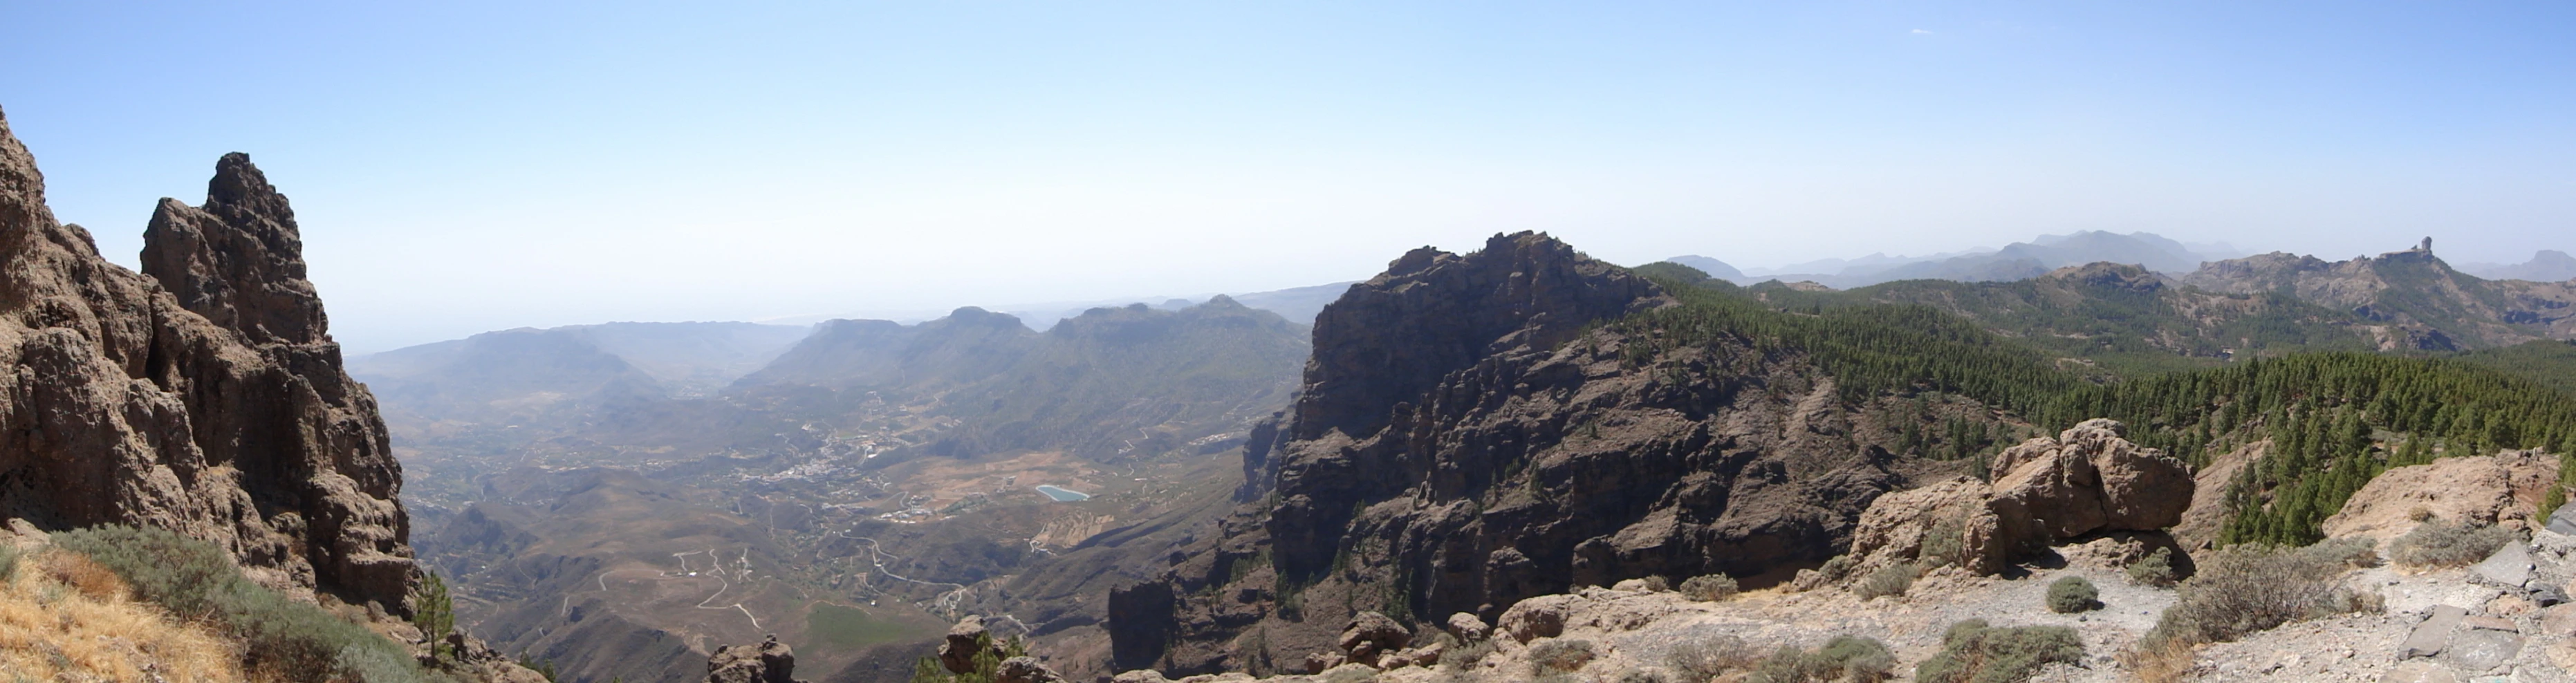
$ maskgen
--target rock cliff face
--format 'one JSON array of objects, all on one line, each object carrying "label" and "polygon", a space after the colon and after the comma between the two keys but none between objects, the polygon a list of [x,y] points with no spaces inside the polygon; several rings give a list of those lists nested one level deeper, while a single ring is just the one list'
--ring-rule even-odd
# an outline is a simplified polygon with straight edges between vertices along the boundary
[{"label": "rock cliff face", "polygon": [[402,613],[413,572],[406,514],[396,500],[402,479],[371,394],[347,376],[300,255],[299,233],[286,199],[239,153],[222,158],[202,208],[164,199],[150,223],[140,275],[106,261],[84,229],[57,223],[44,203],[42,178],[26,151],[0,120],[0,355],[14,371],[0,376],[0,513],[51,530],[117,522],[175,529],[231,550],[257,580],[291,592],[330,594],[353,603],[377,602]]},{"label": "rock cliff face", "polygon": [[1183,672],[1297,670],[1311,653],[1333,651],[1341,628],[1364,610],[1411,622],[1463,611],[1491,619],[1522,598],[1651,575],[1678,578],[1723,571],[1760,582],[1826,559],[1848,544],[1853,524],[1875,496],[1941,471],[1877,446],[1878,420],[1862,416],[1877,400],[1845,401],[1831,378],[1798,353],[1737,337],[1639,356],[1617,332],[1593,325],[1672,301],[1642,276],[1590,259],[1548,236],[1527,233],[1495,238],[1468,256],[1416,250],[1324,310],[1300,397],[1275,428],[1256,430],[1246,450],[1246,504],[1207,540],[1175,555],[1164,578],[1112,592],[1108,605],[1117,667]]}]

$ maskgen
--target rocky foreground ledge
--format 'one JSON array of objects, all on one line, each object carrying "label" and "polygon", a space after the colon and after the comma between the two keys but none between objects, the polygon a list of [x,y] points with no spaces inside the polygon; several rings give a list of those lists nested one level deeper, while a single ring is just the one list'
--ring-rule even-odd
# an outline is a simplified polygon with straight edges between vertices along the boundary
[{"label": "rocky foreground ledge", "polygon": [[[2000,681],[2576,681],[2576,608],[2563,588],[2576,581],[2576,509],[2544,520],[2535,509],[2539,486],[2556,480],[2556,456],[2528,451],[2456,457],[2390,470],[2355,494],[2325,526],[2330,539],[2304,548],[2212,547],[2165,533],[2218,497],[2193,493],[2222,485],[2233,469],[2213,466],[2194,478],[2168,456],[2121,440],[2117,424],[2098,421],[2015,447],[1998,457],[1994,482],[1960,479],[1883,497],[1863,518],[1852,552],[1780,586],[1737,594],[1675,587],[1659,580],[1637,579],[1522,600],[1490,623],[1467,613],[1412,627],[1371,612],[1346,622],[1335,650],[1312,653],[1291,672],[1234,672],[1173,679],[1150,669],[1119,673],[1116,683],[1275,681],[1282,683],[1408,683],[1545,680],[1697,683],[1748,679],[1782,656],[1813,658],[1839,644],[1865,655],[1866,679],[1958,680],[1960,633],[2000,633],[2050,644],[2050,653]],[[2084,587],[2071,601],[2060,585]]]}]

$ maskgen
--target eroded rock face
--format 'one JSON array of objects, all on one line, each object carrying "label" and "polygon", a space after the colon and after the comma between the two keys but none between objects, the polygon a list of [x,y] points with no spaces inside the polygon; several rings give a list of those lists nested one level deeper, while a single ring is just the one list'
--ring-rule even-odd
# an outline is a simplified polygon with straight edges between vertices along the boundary
[{"label": "eroded rock face", "polygon": [[2187,466],[2157,450],[2140,447],[2122,438],[2122,425],[2109,419],[2091,419],[2062,432],[2057,438],[2039,437],[2009,448],[1995,456],[1992,471],[1998,473],[1992,485],[1964,477],[1879,497],[1861,517],[1850,552],[1862,568],[1933,557],[1982,573],[1999,572],[2021,553],[2089,534],[2123,531],[2158,531],[2179,523],[2193,498],[2195,484]]},{"label": "eroded rock face", "polygon": [[0,377],[0,514],[54,530],[117,522],[173,529],[224,546],[262,583],[294,593],[327,592],[354,603],[373,601],[401,614],[413,575],[406,514],[396,500],[402,479],[372,395],[347,376],[300,257],[300,236],[286,201],[241,154],[222,159],[202,209],[165,199],[146,234],[142,275],[102,259],[86,230],[57,223],[44,203],[42,179],[26,151],[0,120],[0,355],[14,371]]}]

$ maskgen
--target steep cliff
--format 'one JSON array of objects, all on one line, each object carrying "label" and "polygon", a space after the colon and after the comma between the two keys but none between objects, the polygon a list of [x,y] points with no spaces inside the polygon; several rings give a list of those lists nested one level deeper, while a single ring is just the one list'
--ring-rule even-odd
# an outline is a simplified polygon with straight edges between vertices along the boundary
[{"label": "steep cliff", "polygon": [[0,119],[0,357],[13,371],[0,375],[0,517],[21,518],[44,530],[119,523],[174,529],[227,548],[258,581],[294,593],[322,593],[403,613],[413,572],[406,514],[396,499],[402,480],[373,397],[343,372],[341,354],[302,261],[300,235],[288,202],[241,153],[223,157],[201,208],[164,198],[151,221],[139,275],[102,259],[86,230],[58,223],[44,203],[42,175]]},{"label": "steep cliff", "polygon": [[[1828,371],[1821,338],[1783,341],[1796,316],[1713,291],[1671,292],[1635,273],[1588,258],[1546,235],[1526,234],[1494,237],[1480,252],[1459,256],[1424,249],[1407,255],[1320,315],[1302,394],[1278,425],[1256,431],[1246,453],[1246,503],[1208,539],[1176,555],[1162,578],[1111,592],[1108,605],[1116,666],[1187,673],[1292,668],[1308,653],[1329,650],[1354,613],[1373,609],[1405,621],[1469,611],[1490,619],[1522,598],[1638,577],[1732,573],[1759,583],[1823,560],[1848,545],[1854,522],[1875,496],[1966,465],[1911,457],[1899,438],[1943,418],[2001,427],[2001,418],[1973,400],[1889,391],[1905,382],[1863,385],[1866,357],[1836,356],[1850,374]],[[1995,341],[1983,331],[1960,327],[1941,340],[1883,339],[1900,347]],[[2035,354],[2010,357],[2016,371],[2045,372]],[[1865,334],[1913,328],[1899,322]],[[1868,327],[1836,319],[1837,330]]]}]

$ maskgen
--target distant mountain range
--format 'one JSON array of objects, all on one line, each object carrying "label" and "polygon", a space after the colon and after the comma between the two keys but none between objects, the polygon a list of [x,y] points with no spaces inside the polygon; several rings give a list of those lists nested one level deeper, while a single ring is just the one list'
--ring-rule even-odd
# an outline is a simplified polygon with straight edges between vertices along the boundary
[{"label": "distant mountain range", "polygon": [[1967,282],[2010,281],[2036,277],[2059,268],[2101,262],[2132,264],[2160,273],[2185,273],[2197,268],[2201,263],[2239,256],[2232,247],[2222,244],[2187,245],[2152,233],[2138,232],[2124,235],[2100,231],[2086,231],[2065,235],[2049,235],[1991,250],[1982,249],[1920,257],[1893,257],[1878,253],[1856,259],[1827,259],[1772,269],[1742,270],[1707,256],[1677,256],[1666,261],[1687,265],[1718,278],[1745,286],[1774,279],[1790,283],[1808,281],[1842,290],[1901,280],[1931,279]]},{"label": "distant mountain range", "polygon": [[[1203,294],[1189,297],[1139,296],[1090,300],[1024,303],[978,306],[982,309],[1015,317],[1034,330],[1044,332],[1059,322],[1098,308],[1117,308],[1139,303],[1161,310],[1175,310],[1203,302],[1215,295]],[[1323,307],[1337,298],[1356,281],[1345,281],[1326,284],[1257,292],[1224,294],[1236,302],[1251,308],[1270,311],[1299,324],[1310,324]],[[803,326],[834,319],[878,319],[909,323],[921,322],[942,317],[947,311],[933,310],[871,310],[830,315],[785,317],[758,321],[769,324]]]},{"label": "distant mountain range", "polygon": [[2522,280],[2538,282],[2556,282],[2576,279],[2576,257],[2562,251],[2552,250],[2537,251],[2531,260],[2521,264],[2464,263],[2458,266],[2459,270],[2483,278],[2493,280]]},{"label": "distant mountain range", "polygon": [[[1232,491],[1233,451],[1248,439],[1253,422],[1285,406],[1309,352],[1309,326],[1219,295],[1204,302],[1091,308],[1038,332],[1010,314],[969,307],[923,323],[833,319],[811,327],[723,323],[630,323],[500,331],[378,354],[353,364],[378,397],[413,478],[405,490],[424,559],[452,578],[465,622],[508,650],[538,653],[582,680],[679,680],[704,671],[693,637],[748,642],[770,632],[797,640],[800,657],[821,671],[866,665],[876,643],[937,635],[932,609],[976,596],[944,592],[955,587],[897,579],[851,580],[877,571],[963,582],[1016,577],[1012,594],[1050,597],[1024,617],[1096,624],[1106,583],[1135,578],[1183,517],[1204,517]],[[758,575],[734,569],[733,612],[698,608],[699,599],[629,600],[627,582],[675,566],[672,555],[713,546],[730,550],[681,564],[777,568]],[[1034,485],[1055,484],[1098,497],[1089,508],[1049,507]],[[1264,294],[1269,305],[1295,308],[1335,285]],[[967,526],[922,524],[992,507],[1005,511]],[[1115,539],[1069,548],[1105,532]]]}]

